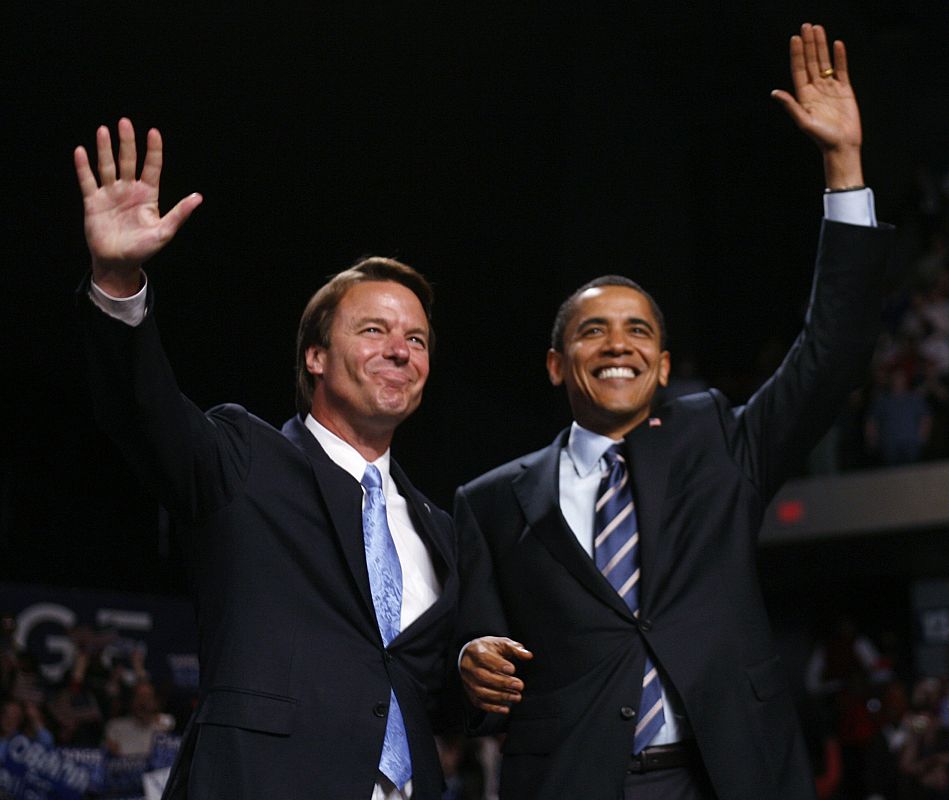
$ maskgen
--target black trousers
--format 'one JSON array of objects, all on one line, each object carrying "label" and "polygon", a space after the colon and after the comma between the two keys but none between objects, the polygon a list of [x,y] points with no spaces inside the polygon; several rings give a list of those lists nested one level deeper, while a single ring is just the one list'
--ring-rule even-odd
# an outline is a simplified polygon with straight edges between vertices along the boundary
[{"label": "black trousers", "polygon": [[622,800],[717,800],[705,771],[700,763],[693,766],[657,770],[640,774],[626,774]]}]

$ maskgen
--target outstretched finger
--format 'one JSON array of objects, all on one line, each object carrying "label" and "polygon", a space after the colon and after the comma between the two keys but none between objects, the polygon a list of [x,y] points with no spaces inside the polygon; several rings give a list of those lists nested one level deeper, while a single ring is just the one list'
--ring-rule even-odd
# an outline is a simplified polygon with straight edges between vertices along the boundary
[{"label": "outstretched finger", "polygon": [[803,88],[808,82],[808,76],[805,64],[804,49],[802,38],[798,34],[791,37],[789,49],[790,55],[790,66],[792,81],[796,93],[799,94]]},{"label": "outstretched finger", "polygon": [[516,658],[520,660],[531,660],[533,657],[533,653],[526,649],[521,643],[511,640],[507,640],[502,643],[502,651],[505,656]]},{"label": "outstretched finger", "polygon": [[118,122],[119,144],[119,179],[126,181],[134,181],[136,176],[136,168],[137,156],[134,129],[130,120],[124,117]]},{"label": "outstretched finger", "polygon": [[84,147],[79,146],[74,149],[74,164],[82,196],[84,198],[93,194],[97,191],[98,185],[89,163],[88,155]]},{"label": "outstretched finger", "polygon": [[112,145],[110,133],[108,127],[103,125],[98,128],[96,134],[97,156],[97,164],[100,182],[103,186],[114,183],[116,178],[116,173],[114,160],[112,150]]},{"label": "outstretched finger", "polygon": [[803,42],[804,58],[805,66],[809,81],[814,82],[820,77],[820,69],[815,38],[814,26],[806,22],[801,29],[801,37]]},{"label": "outstretched finger", "polygon": [[192,193],[181,200],[161,219],[159,235],[162,242],[166,242],[172,238],[192,213],[203,201],[203,197],[198,193]]},{"label": "outstretched finger", "polygon": [[833,75],[833,68],[827,43],[826,30],[820,25],[815,25],[813,29],[815,36],[815,42],[817,62],[821,77],[827,77]]},{"label": "outstretched finger", "polygon": [[163,159],[161,135],[157,129],[153,128],[148,131],[147,138],[147,147],[141,177],[143,182],[157,189],[159,185]]},{"label": "outstretched finger", "polygon": [[834,66],[836,77],[840,82],[849,86],[849,75],[846,48],[843,41],[838,40],[833,43],[834,53]]}]

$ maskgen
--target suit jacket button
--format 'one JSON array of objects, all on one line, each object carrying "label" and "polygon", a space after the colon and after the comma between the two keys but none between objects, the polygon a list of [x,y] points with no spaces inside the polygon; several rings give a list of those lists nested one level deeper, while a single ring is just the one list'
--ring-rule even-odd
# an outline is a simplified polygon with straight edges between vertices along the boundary
[{"label": "suit jacket button", "polygon": [[632,707],[628,706],[623,706],[620,710],[620,715],[622,719],[628,721],[633,719],[637,716],[637,712]]},{"label": "suit jacket button", "polygon": [[388,708],[388,704],[380,702],[375,705],[373,709],[373,714],[380,718],[384,718],[387,714]]},{"label": "suit jacket button", "polygon": [[393,656],[392,655],[388,650],[384,650],[384,660],[387,664],[393,660]]},{"label": "suit jacket button", "polygon": [[648,619],[642,619],[639,623],[639,629],[644,632],[648,632],[652,629],[653,625],[652,621]]}]

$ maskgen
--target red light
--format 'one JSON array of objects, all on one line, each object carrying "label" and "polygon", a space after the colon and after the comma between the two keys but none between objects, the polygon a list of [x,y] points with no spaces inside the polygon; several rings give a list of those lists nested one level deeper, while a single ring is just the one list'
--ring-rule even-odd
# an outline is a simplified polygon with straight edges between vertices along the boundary
[{"label": "red light", "polygon": [[799,522],[803,519],[805,510],[803,501],[799,500],[785,500],[778,503],[776,511],[778,521],[784,524],[794,524]]}]

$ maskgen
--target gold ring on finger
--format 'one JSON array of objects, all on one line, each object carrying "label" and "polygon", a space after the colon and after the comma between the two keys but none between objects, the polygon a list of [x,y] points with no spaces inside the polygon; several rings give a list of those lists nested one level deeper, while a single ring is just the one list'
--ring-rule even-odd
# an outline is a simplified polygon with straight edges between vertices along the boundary
[{"label": "gold ring on finger", "polygon": [[821,77],[826,78],[832,77],[835,75],[835,71],[833,67],[829,67],[824,69],[819,73]]}]

